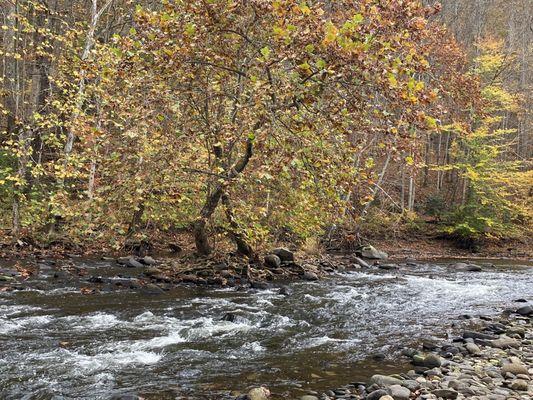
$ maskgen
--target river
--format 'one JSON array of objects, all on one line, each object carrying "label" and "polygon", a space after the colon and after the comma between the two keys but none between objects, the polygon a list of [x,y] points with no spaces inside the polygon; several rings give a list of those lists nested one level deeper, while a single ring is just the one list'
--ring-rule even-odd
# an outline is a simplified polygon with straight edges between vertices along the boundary
[{"label": "river", "polygon": [[[83,282],[76,281],[40,287],[38,281],[53,281],[53,277],[46,274],[32,278],[37,283],[22,290],[0,293],[0,398],[5,400],[38,399],[108,399],[117,394],[136,393],[147,399],[231,399],[233,390],[245,390],[249,386],[266,384],[277,398],[295,398],[309,390],[322,390],[355,381],[364,380],[374,373],[404,371],[407,367],[399,355],[401,349],[417,344],[422,340],[453,335],[460,326],[469,323],[464,315],[492,315],[517,304],[512,301],[521,298],[533,301],[533,267],[522,262],[494,261],[495,266],[485,267],[483,272],[456,272],[444,261],[405,266],[398,271],[361,270],[335,274],[319,282],[299,282],[288,284],[292,292],[290,296],[279,295],[277,286],[267,291],[179,287],[161,294],[153,294],[130,290],[116,290],[90,295],[81,294],[79,289]],[[118,271],[105,262],[77,260],[93,276],[115,276]]]}]

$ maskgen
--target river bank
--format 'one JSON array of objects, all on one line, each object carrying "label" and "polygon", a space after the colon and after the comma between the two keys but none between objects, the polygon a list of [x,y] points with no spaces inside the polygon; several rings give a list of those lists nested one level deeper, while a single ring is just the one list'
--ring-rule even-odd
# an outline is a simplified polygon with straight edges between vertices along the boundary
[{"label": "river bank", "polygon": [[[489,317],[477,318],[472,321],[473,330],[464,330],[462,335],[440,342],[424,342],[420,349],[403,349],[402,354],[410,359],[413,369],[400,374],[390,375],[373,375],[368,382],[355,382],[329,390],[324,393],[311,392],[301,396],[299,400],[365,399],[369,400],[450,399],[524,400],[533,398],[533,383],[531,379],[533,372],[533,307],[526,305],[514,310],[509,310],[502,316],[493,318]],[[248,394],[236,396],[236,400],[267,400],[271,395],[266,387],[251,389]]]}]

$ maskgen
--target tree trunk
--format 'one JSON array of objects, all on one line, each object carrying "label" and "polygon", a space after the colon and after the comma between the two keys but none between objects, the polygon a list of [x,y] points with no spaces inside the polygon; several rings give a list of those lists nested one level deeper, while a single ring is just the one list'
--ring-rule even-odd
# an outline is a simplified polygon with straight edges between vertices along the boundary
[{"label": "tree trunk", "polygon": [[252,247],[248,244],[245,237],[242,233],[238,224],[235,218],[231,201],[227,193],[223,193],[222,197],[222,201],[225,207],[226,217],[228,221],[230,227],[229,232],[231,239],[236,243],[237,249],[238,254],[245,256],[249,258],[254,258],[254,253]]},{"label": "tree trunk", "polygon": [[[225,183],[218,182],[214,187],[214,189],[209,193],[201,210],[199,218],[193,223],[193,231],[197,253],[202,256],[207,256],[211,254],[213,250],[209,242],[207,231],[207,223],[214,213],[224,193]],[[246,143],[246,148],[245,152],[235,165],[231,167],[227,175],[227,180],[229,181],[241,173],[246,167],[253,154],[253,139],[249,138]]]}]

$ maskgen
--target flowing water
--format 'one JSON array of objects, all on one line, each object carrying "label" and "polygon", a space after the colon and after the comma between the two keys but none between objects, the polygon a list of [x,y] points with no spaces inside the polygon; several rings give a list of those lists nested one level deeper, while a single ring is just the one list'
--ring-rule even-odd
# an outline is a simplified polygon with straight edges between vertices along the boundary
[{"label": "flowing water", "polygon": [[[145,294],[130,290],[114,291],[93,295],[84,295],[74,286],[0,293],[0,399],[108,399],[118,394],[136,393],[147,399],[231,399],[230,390],[243,390],[252,385],[266,384],[277,398],[295,398],[309,390],[323,390],[366,378],[375,373],[404,371],[406,367],[398,356],[399,351],[424,339],[454,334],[459,325],[466,323],[460,315],[494,314],[508,307],[516,307],[515,299],[533,300],[533,270],[532,266],[504,265],[488,268],[479,273],[453,271],[444,262],[402,267],[400,271],[355,271],[335,275],[319,282],[290,284],[293,294],[285,298],[276,288],[266,291],[226,289],[177,288],[159,295]],[[93,276],[110,270],[106,263],[84,262]],[[387,359],[373,362],[372,357],[383,352]]]}]

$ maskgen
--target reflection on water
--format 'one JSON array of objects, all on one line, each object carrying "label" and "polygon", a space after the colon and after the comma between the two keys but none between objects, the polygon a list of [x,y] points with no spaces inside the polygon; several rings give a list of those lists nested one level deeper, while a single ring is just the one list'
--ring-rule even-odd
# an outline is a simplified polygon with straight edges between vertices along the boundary
[{"label": "reflection on water", "polygon": [[[144,295],[131,291],[125,291],[86,296],[70,291],[26,291],[0,294],[0,399],[48,399],[55,398],[106,399],[117,393],[138,393],[149,399],[197,398],[231,398],[230,390],[243,390],[250,385],[267,384],[278,398],[291,398],[305,389],[322,390],[366,378],[374,373],[398,371],[404,367],[393,360],[400,349],[424,338],[453,334],[451,326],[463,314],[491,314],[510,306],[516,298],[533,299],[533,272],[532,268],[495,267],[480,273],[456,273],[442,265],[426,264],[392,273],[376,271],[344,273],[319,282],[291,284],[293,294],[289,297],[279,295],[277,289],[264,291],[208,290],[192,288],[179,288],[161,295]],[[382,362],[367,361],[380,352],[390,357]]]}]

